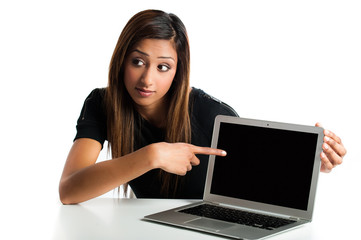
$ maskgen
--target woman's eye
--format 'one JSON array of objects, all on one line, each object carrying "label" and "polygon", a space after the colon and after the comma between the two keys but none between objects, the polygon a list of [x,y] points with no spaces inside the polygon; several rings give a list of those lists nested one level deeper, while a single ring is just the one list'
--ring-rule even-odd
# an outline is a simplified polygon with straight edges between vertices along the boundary
[{"label": "woman's eye", "polygon": [[159,65],[158,64],[158,68],[161,72],[165,72],[169,70],[171,68],[169,66],[165,65],[161,65],[163,64]]},{"label": "woman's eye", "polygon": [[139,59],[133,59],[132,62],[133,65],[140,66],[144,65],[144,62]]}]

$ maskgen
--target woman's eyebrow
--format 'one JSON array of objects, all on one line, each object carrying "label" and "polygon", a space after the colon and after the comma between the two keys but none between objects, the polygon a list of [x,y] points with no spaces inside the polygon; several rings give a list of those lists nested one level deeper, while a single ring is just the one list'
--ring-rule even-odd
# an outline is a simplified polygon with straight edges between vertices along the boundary
[{"label": "woman's eyebrow", "polygon": [[137,49],[136,49],[131,52],[137,52],[148,57],[149,57],[149,54],[148,54]]},{"label": "woman's eyebrow", "polygon": [[[149,54],[148,54],[137,49],[136,49],[131,52],[137,52],[145,56],[149,57]],[[165,59],[170,59],[174,61],[175,63],[175,59],[171,57],[164,56],[160,56],[156,58]]]},{"label": "woman's eyebrow", "polygon": [[175,62],[175,59],[171,57],[161,56],[157,57],[160,59],[169,59]]}]

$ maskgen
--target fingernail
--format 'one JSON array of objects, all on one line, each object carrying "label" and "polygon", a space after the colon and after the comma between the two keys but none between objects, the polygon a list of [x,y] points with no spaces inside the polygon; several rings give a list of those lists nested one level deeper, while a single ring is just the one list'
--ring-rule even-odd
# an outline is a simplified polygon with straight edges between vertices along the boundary
[{"label": "fingernail", "polygon": [[223,151],[221,152],[222,156],[226,156],[227,154],[227,152],[225,151]]},{"label": "fingernail", "polygon": [[325,142],[327,142],[331,139],[329,137],[325,136],[324,138]]},{"label": "fingernail", "polygon": [[329,148],[328,144],[324,143],[323,146],[325,150],[328,150]]}]

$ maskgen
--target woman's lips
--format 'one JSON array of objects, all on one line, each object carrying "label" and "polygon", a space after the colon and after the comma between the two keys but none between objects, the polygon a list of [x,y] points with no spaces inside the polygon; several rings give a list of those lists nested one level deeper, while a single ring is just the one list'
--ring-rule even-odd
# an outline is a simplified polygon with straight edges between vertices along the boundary
[{"label": "woman's lips", "polygon": [[152,95],[155,91],[153,91],[145,89],[140,88],[136,88],[136,89],[141,97],[148,97]]}]

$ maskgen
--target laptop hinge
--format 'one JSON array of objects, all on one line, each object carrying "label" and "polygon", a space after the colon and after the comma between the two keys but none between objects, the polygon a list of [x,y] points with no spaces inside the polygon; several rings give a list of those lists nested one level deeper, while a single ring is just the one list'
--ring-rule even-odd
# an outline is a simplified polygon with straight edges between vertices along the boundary
[{"label": "laptop hinge", "polygon": [[296,221],[300,221],[302,219],[295,217],[289,217],[290,220]]},{"label": "laptop hinge", "polygon": [[252,212],[262,214],[279,217],[292,220],[294,221],[298,221],[302,220],[301,218],[291,216],[282,214],[280,214],[272,212],[268,212],[252,209],[240,207],[232,205],[220,203],[214,202],[210,202],[213,204],[222,206],[226,207],[230,207],[236,209]]}]

